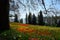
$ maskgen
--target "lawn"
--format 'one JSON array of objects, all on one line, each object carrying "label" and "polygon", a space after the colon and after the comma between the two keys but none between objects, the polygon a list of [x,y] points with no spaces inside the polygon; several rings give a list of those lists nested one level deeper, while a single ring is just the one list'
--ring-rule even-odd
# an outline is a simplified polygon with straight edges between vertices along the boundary
[{"label": "lawn", "polygon": [[[10,33],[11,33],[15,36],[12,37],[16,37],[18,36],[18,38],[17,39],[15,38],[15,40],[56,40],[60,40],[60,27],[53,27],[45,26],[33,25],[26,24],[16,23],[10,23],[10,27],[12,32],[8,31],[10,32],[8,33],[10,36],[13,36],[9,34]],[[6,33],[7,32],[3,33],[6,34]],[[15,32],[16,29],[16,34]],[[13,32],[13,30],[14,30],[14,31]],[[17,36],[16,36],[16,35],[17,35]]]}]

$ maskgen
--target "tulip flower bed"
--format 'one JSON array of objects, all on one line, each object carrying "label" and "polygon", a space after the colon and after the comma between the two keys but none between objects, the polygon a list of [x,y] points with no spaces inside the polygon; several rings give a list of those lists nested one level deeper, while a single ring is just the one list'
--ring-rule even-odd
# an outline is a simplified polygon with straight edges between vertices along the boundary
[{"label": "tulip flower bed", "polygon": [[[8,33],[11,40],[60,40],[60,27],[49,27],[49,26],[28,25],[30,24],[10,23],[11,30],[12,29],[11,31],[13,32],[10,32],[10,35],[9,32],[7,32]],[[10,36],[12,36],[12,39],[11,38]],[[12,30],[15,30],[15,31],[12,31]],[[16,33],[15,31],[17,31]],[[6,32],[4,33],[5,34]],[[13,35],[13,36],[12,35]],[[14,39],[13,38],[14,38]]]}]

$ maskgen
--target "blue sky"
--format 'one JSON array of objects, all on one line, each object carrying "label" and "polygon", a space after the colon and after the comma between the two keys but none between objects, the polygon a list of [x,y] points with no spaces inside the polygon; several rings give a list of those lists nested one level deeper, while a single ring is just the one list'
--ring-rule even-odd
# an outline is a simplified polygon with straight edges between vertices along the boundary
[{"label": "blue sky", "polygon": [[[20,16],[19,16],[19,20],[20,18],[25,18],[26,13],[29,14],[29,11],[33,14],[34,13],[37,16],[40,10],[44,11],[44,9],[42,8],[43,6],[40,4],[41,2],[38,3],[38,1],[37,0],[33,0],[33,1],[32,0],[20,0],[26,7],[23,6],[22,4],[18,3],[20,6],[19,6],[19,9],[18,9],[20,14],[19,14]],[[51,0],[45,0],[45,5],[46,5],[46,7],[48,9],[49,7],[55,7],[57,10],[60,10],[60,5],[59,4],[57,4],[53,6],[50,6],[51,5]],[[32,3],[36,3],[37,5],[34,5],[34,7],[33,8],[30,2],[31,1]],[[10,13],[14,15],[14,12],[10,11]],[[45,16],[45,14],[43,13],[43,16]],[[33,9],[35,7],[36,10]],[[17,0],[14,1],[17,2]],[[50,15],[49,13],[48,15]],[[41,1],[39,0],[39,1]],[[27,1],[29,1],[27,2]],[[30,5],[28,6],[28,5]],[[55,0],[54,0],[55,1]],[[41,7],[42,6],[42,7]],[[31,7],[31,8],[30,7]],[[30,10],[29,10],[30,9]]]}]

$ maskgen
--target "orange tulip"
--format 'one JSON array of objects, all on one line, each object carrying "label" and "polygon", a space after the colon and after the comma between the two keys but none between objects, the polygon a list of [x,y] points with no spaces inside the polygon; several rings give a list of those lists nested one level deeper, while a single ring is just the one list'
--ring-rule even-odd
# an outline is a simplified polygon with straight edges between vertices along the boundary
[{"label": "orange tulip", "polygon": [[17,28],[18,31],[23,32],[24,32],[24,28]]}]

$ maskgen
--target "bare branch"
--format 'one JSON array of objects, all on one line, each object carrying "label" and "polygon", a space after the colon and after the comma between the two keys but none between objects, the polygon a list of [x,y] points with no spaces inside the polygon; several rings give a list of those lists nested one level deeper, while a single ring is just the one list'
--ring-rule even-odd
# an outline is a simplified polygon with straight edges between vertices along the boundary
[{"label": "bare branch", "polygon": [[20,0],[16,0],[25,7],[26,7],[25,4],[23,4]]}]

